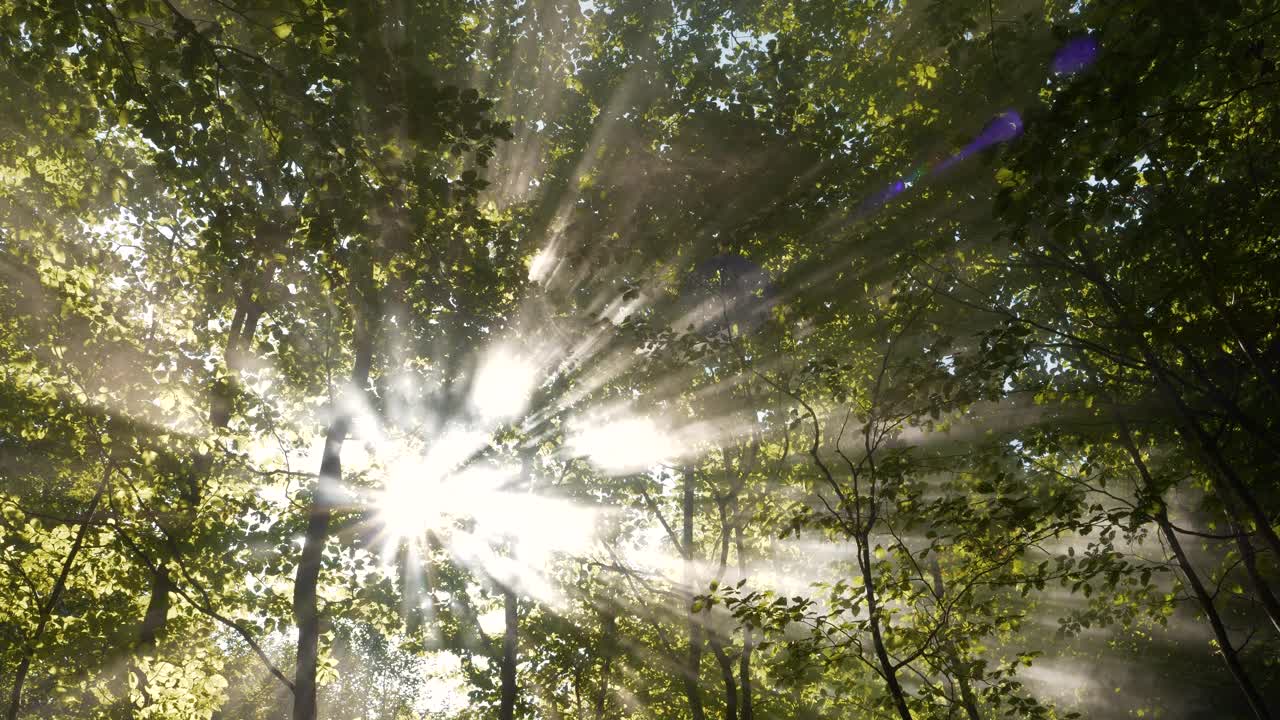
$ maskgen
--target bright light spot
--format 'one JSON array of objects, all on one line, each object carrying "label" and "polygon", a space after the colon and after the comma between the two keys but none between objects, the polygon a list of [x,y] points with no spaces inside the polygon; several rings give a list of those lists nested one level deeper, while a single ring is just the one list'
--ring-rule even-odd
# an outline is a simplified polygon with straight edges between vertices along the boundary
[{"label": "bright light spot", "polygon": [[512,540],[515,558],[532,565],[544,566],[557,553],[584,553],[594,541],[598,512],[595,508],[575,504],[566,500],[525,492],[500,492],[491,494],[482,512],[472,514],[476,521],[476,533],[486,537]]},{"label": "bright light spot", "polygon": [[546,278],[549,273],[552,269],[554,264],[554,257],[549,249],[543,249],[536,254],[532,259],[529,267],[528,276],[529,280],[533,282],[539,282]]},{"label": "bright light spot", "polygon": [[486,420],[501,420],[516,417],[527,408],[531,394],[539,378],[539,369],[537,365],[507,346],[500,346],[489,353],[479,368],[471,389],[471,404],[476,413]]},{"label": "bright light spot", "polygon": [[485,613],[478,615],[476,619],[482,631],[491,636],[501,633],[505,628],[505,613],[503,607],[498,607]]},{"label": "bright light spot", "polygon": [[421,538],[429,531],[440,529],[449,515],[463,512],[477,500],[470,495],[478,490],[477,483],[464,482],[462,478],[474,476],[474,472],[455,474],[488,441],[484,433],[455,430],[446,432],[433,443],[431,451],[423,455],[419,449],[409,446],[393,449],[389,441],[375,451],[382,455],[390,455],[391,459],[385,465],[387,476],[383,490],[376,499],[377,520],[392,541]]},{"label": "bright light spot", "polygon": [[440,513],[432,507],[434,483],[416,482],[412,479],[398,479],[390,485],[379,500],[379,519],[390,536],[401,539],[420,537],[440,523]]},{"label": "bright light spot", "polygon": [[[558,555],[586,552],[596,543],[601,509],[560,496],[538,479],[538,469],[525,473],[519,464],[501,464],[491,457],[490,433],[454,425],[428,442],[429,451],[400,438],[385,438],[374,449],[373,474],[382,476],[382,489],[366,500],[375,512],[369,526],[380,535],[381,555],[388,566],[400,548],[407,545],[411,554],[429,536],[449,551],[454,561],[491,580],[552,606],[564,600],[547,573]],[[406,578],[406,583],[421,584],[421,579]]]},{"label": "bright light spot", "polygon": [[649,418],[637,417],[593,426],[581,425],[569,440],[569,447],[575,455],[585,456],[600,469],[615,474],[622,474],[644,470],[677,454],[677,444],[670,436],[662,431]]},{"label": "bright light spot", "polygon": [[416,705],[417,712],[426,717],[455,717],[467,710],[470,704],[468,694],[469,686],[463,673],[461,660],[457,654],[447,651],[439,651],[420,661],[420,667],[424,681],[420,687]]}]

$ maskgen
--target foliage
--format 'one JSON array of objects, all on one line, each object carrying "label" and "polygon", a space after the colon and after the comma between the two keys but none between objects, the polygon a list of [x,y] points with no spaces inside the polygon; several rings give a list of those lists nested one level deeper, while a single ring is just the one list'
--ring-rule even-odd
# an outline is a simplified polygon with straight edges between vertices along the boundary
[{"label": "foliage", "polygon": [[0,663],[7,717],[206,718],[865,718],[1268,717],[1280,708],[1280,524],[1280,386],[1276,4],[1270,1],[980,2],[437,0],[343,3],[330,0],[0,0]]}]

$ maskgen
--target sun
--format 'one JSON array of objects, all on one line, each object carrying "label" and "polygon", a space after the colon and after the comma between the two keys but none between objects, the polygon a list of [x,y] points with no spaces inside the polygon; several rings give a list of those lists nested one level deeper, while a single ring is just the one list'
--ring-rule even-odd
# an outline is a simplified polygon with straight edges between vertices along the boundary
[{"label": "sun", "polygon": [[482,489],[476,480],[479,468],[469,467],[471,459],[488,445],[489,435],[483,432],[451,427],[438,436],[424,449],[420,440],[384,437],[374,452],[380,457],[379,471],[382,476],[381,489],[374,494],[371,505],[375,512],[375,522],[390,544],[423,540],[430,532],[443,530],[453,519],[470,514],[483,500],[476,496]]},{"label": "sun", "polygon": [[390,538],[405,540],[425,538],[428,532],[438,528],[444,520],[437,508],[440,497],[436,483],[403,478],[390,483],[377,499],[377,514],[378,522]]}]

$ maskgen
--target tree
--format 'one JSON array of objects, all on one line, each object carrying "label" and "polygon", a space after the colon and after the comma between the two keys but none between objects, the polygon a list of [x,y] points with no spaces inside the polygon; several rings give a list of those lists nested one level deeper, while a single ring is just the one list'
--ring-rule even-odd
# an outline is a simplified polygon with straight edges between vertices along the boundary
[{"label": "tree", "polygon": [[1047,718],[1270,713],[1277,705],[1280,557],[1274,472],[1280,459],[1275,282],[1275,2],[707,2],[420,0],[347,4],[322,0],[114,0],[0,3],[0,573],[0,684],[8,717],[228,718],[317,717]]}]

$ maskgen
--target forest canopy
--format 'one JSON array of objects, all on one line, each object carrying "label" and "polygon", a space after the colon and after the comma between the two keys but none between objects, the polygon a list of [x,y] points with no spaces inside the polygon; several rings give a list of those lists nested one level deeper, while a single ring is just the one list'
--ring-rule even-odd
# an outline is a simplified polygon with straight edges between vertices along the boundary
[{"label": "forest canopy", "polygon": [[1272,0],[0,0],[0,697],[6,718],[393,720],[417,719],[950,720],[1109,718],[1273,718],[1280,704],[1280,12]]}]

